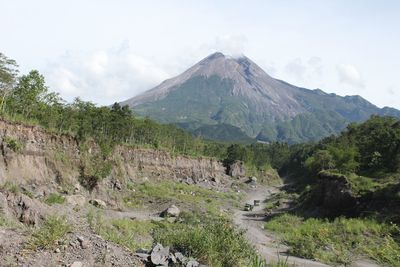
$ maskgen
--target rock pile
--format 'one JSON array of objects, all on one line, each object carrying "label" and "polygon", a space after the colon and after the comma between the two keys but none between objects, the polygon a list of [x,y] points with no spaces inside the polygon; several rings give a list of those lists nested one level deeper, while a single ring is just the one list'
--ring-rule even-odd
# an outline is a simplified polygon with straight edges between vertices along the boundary
[{"label": "rock pile", "polygon": [[164,247],[160,244],[156,244],[151,251],[148,251],[141,249],[137,251],[136,256],[142,259],[146,266],[166,266],[164,267],[173,266],[196,267],[206,267],[205,265],[201,265],[198,261],[185,257],[182,253],[178,252],[174,252],[168,247]]}]

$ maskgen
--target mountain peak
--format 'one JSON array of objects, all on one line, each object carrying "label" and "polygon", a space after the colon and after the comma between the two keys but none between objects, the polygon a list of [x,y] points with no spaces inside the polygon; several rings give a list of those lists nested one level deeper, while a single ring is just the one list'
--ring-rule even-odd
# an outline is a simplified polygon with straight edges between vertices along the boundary
[{"label": "mountain peak", "polygon": [[[193,131],[200,129],[202,133],[207,132],[214,132],[223,135],[233,130],[225,125],[237,126],[248,135],[266,141],[282,141],[293,142],[313,140],[339,132],[346,126],[348,122],[365,120],[372,114],[400,115],[399,111],[388,109],[381,110],[364,99],[356,96],[344,97],[333,94],[328,94],[319,89],[315,90],[300,88],[280,80],[275,79],[270,76],[249,58],[243,55],[239,57],[231,57],[220,52],[216,52],[208,56],[181,74],[165,81],[156,87],[138,96],[121,103],[135,109],[138,114],[151,117],[161,122],[168,123],[175,123]],[[210,127],[214,125],[222,127]]]},{"label": "mountain peak", "polygon": [[223,57],[224,59],[225,55],[221,52],[216,52],[211,54],[204,59],[208,60],[206,59],[210,60]]}]

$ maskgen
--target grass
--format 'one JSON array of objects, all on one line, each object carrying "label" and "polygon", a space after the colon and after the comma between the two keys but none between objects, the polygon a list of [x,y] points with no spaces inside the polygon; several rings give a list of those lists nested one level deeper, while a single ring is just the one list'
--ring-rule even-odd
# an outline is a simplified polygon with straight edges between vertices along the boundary
[{"label": "grass", "polygon": [[65,201],[65,197],[62,196],[56,193],[51,193],[50,195],[45,198],[44,202],[49,205],[58,204],[63,204]]},{"label": "grass", "polygon": [[9,148],[15,152],[18,152],[22,150],[23,148],[23,146],[21,142],[8,136],[4,137],[3,141]]},{"label": "grass", "polygon": [[242,232],[235,229],[231,223],[224,218],[205,216],[199,213],[183,212],[176,222],[160,221],[161,222],[149,221],[139,221],[127,219],[114,219],[108,220],[104,218],[101,212],[90,211],[87,216],[89,224],[94,231],[105,239],[125,247],[133,252],[140,248],[150,249],[155,242],[159,242],[165,246],[170,246],[172,250],[177,250],[189,257],[194,257],[204,264],[217,267],[228,266],[241,266],[262,267],[265,265],[255,265],[256,252],[246,241]]},{"label": "grass", "polygon": [[26,248],[31,250],[52,249],[57,245],[58,241],[62,240],[69,231],[71,231],[71,227],[68,223],[64,217],[50,216],[43,222],[40,228],[34,230],[26,244]]},{"label": "grass", "polygon": [[330,264],[337,264],[348,265],[353,261],[359,257],[368,257],[383,265],[397,266],[400,261],[400,246],[399,242],[400,232],[398,225],[384,223],[380,223],[372,219],[363,219],[359,218],[355,219],[338,218],[333,221],[312,218],[306,219],[293,215],[285,214],[274,218],[270,221],[266,223],[266,229],[280,233],[285,243],[290,246],[290,253],[294,255],[306,258],[315,259]]},{"label": "grass", "polygon": [[205,217],[201,215],[186,214],[180,222],[172,224],[167,227],[157,228],[154,234],[154,240],[166,246],[169,246],[183,253],[187,256],[196,258],[202,263],[211,266],[248,266],[256,255],[253,247],[249,245],[245,239],[243,232],[235,229],[231,223],[221,218]]},{"label": "grass", "polygon": [[0,188],[4,190],[8,191],[14,194],[16,194],[20,192],[20,187],[17,185],[9,181],[6,181]]},{"label": "grass", "polygon": [[151,201],[155,202],[157,205],[173,203],[181,207],[193,210],[201,210],[214,215],[221,215],[221,209],[225,206],[238,206],[241,198],[243,194],[219,192],[214,190],[201,188],[194,185],[189,185],[182,183],[178,183],[170,181],[164,181],[156,183],[152,182],[147,182],[138,185],[130,195],[124,198],[124,202],[131,207],[144,207],[146,202]]},{"label": "grass", "polygon": [[136,221],[129,219],[125,219],[105,220],[101,212],[90,211],[87,216],[89,224],[93,230],[107,240],[123,246],[133,252],[140,248],[150,249],[153,241],[151,234],[153,230],[157,227],[157,223],[152,221]]}]

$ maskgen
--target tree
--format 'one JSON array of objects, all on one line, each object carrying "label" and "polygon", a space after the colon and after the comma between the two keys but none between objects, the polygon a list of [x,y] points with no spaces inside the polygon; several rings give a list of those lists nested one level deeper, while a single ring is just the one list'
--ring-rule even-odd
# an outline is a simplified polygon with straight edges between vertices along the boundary
[{"label": "tree", "polygon": [[18,80],[18,82],[10,97],[12,104],[12,111],[20,114],[27,118],[31,118],[40,119],[49,111],[49,107],[52,107],[61,103],[61,99],[58,94],[53,92],[49,93],[48,91],[48,87],[46,86],[44,76],[40,74],[37,70],[32,70],[26,75],[21,76]]},{"label": "tree", "polygon": [[0,51],[0,95],[1,93],[0,99],[0,111],[3,113],[6,107],[7,98],[8,98],[16,83],[16,81],[18,73],[18,66],[14,60],[8,58],[3,54]]}]

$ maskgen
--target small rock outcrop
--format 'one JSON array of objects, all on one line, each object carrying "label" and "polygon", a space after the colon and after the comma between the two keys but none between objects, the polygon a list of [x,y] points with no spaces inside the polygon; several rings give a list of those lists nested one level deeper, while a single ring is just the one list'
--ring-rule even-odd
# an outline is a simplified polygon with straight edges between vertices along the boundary
[{"label": "small rock outcrop", "polygon": [[171,206],[162,212],[161,212],[160,216],[163,217],[178,217],[180,214],[180,209],[174,205],[171,205]]},{"label": "small rock outcrop", "polygon": [[100,208],[104,208],[102,209],[106,208],[107,205],[106,204],[103,200],[97,199],[92,199],[88,202],[91,204],[96,207]]},{"label": "small rock outcrop", "polygon": [[171,251],[169,247],[164,247],[158,243],[153,248],[150,252],[146,251],[142,249],[138,250],[135,255],[141,259],[147,266],[174,266],[195,267],[206,267],[205,265],[201,265],[197,260],[185,257],[181,252],[177,252]]}]

